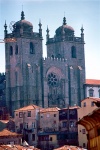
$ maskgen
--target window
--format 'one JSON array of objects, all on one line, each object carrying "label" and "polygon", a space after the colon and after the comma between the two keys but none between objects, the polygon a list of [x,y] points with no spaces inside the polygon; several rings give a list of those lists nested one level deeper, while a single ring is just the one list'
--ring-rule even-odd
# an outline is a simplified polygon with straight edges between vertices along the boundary
[{"label": "window", "polygon": [[32,42],[30,42],[30,54],[35,54],[35,51],[34,46]]},{"label": "window", "polygon": [[56,117],[56,114],[54,114],[54,117]]},{"label": "window", "polygon": [[43,118],[43,115],[41,115],[41,118]]},{"label": "window", "polygon": [[76,50],[75,46],[72,46],[71,48],[71,52],[72,58],[76,58]]},{"label": "window", "polygon": [[23,112],[19,112],[19,118],[22,118],[23,116]]},{"label": "window", "polygon": [[51,86],[55,87],[58,86],[58,79],[56,75],[52,73],[51,72],[48,76],[48,80],[47,78],[48,82],[48,85]]},{"label": "window", "polygon": [[16,45],[15,49],[15,53],[17,56],[18,52],[18,45]]},{"label": "window", "polygon": [[35,134],[32,134],[32,140],[35,141]]},{"label": "window", "polygon": [[54,120],[54,124],[56,124],[56,120]]},{"label": "window", "polygon": [[83,148],[87,147],[86,146],[85,142],[84,144],[83,142]]},{"label": "window", "polygon": [[14,47],[10,46],[10,55],[13,55],[13,48]]},{"label": "window", "polygon": [[63,128],[67,127],[67,122],[62,122],[62,126]]},{"label": "window", "polygon": [[74,127],[74,121],[70,121],[70,126],[71,128]]},{"label": "window", "polygon": [[32,122],[32,128],[35,128],[35,122]]},{"label": "window", "polygon": [[16,115],[17,116],[18,116],[17,112]]},{"label": "window", "polygon": [[26,126],[28,130],[28,123],[26,123]]},{"label": "window", "polygon": [[52,141],[52,137],[50,137],[50,141]]},{"label": "window", "polygon": [[47,113],[47,117],[50,117],[49,113],[48,115]]},{"label": "window", "polygon": [[20,128],[22,131],[23,127],[23,124],[21,122],[20,124]]},{"label": "window", "polygon": [[94,90],[93,89],[89,89],[89,97],[93,97]]},{"label": "window", "polygon": [[86,132],[86,130],[84,129],[82,129],[82,133],[85,134]]},{"label": "window", "polygon": [[28,111],[28,113],[27,117],[31,117],[31,111]]},{"label": "window", "polygon": [[91,106],[93,107],[94,106],[94,102],[91,102]]},{"label": "window", "polygon": [[86,107],[86,102],[84,102],[83,105],[83,107]]},{"label": "window", "polygon": [[99,99],[100,97],[100,89],[98,90],[99,94]]}]

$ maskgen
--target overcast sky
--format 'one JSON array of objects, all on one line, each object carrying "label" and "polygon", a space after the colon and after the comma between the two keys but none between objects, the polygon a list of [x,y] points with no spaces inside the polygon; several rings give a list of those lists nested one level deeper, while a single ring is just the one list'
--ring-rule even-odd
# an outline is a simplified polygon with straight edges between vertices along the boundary
[{"label": "overcast sky", "polygon": [[[46,48],[45,44],[46,34],[47,25],[48,25],[50,32],[50,37],[52,37],[55,35],[55,31],[58,27],[62,25],[64,15],[64,13],[67,21],[67,24],[73,27],[75,31],[75,36],[80,37],[81,32],[80,29],[82,25],[83,25],[85,37],[85,54],[86,74],[86,78],[95,79],[100,79],[100,27],[100,0],[0,0],[0,39],[4,39],[4,27],[5,19],[8,27],[8,32],[10,33],[11,31],[9,27],[10,22],[15,21],[15,22],[20,20],[21,16],[22,6],[23,4],[23,10],[25,14],[25,19],[29,21],[33,24],[33,30],[34,32],[38,32],[38,25],[40,18],[41,20],[43,32],[43,42],[44,56],[46,56]],[[4,44],[0,43],[0,72],[5,72],[5,51]]]}]

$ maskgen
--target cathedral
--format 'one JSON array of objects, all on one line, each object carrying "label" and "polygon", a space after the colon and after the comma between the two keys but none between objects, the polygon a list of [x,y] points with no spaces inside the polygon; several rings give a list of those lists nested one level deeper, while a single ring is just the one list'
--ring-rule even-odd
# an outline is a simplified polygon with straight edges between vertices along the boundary
[{"label": "cathedral", "polygon": [[13,24],[12,27],[13,28],[11,33],[8,34],[6,21],[4,27],[4,40],[6,41],[5,46],[6,68],[6,104],[9,109],[11,114],[17,109],[21,107],[26,106],[30,104],[34,104],[43,107],[57,107],[62,108],[76,105],[80,105],[82,99],[84,99],[84,93],[85,73],[85,65],[84,44],[84,30],[81,26],[81,36],[76,38],[75,34],[74,29],[66,23],[66,17],[63,18],[63,23],[55,31],[54,37],[50,38],[48,26],[46,32],[46,38],[47,56],[44,60],[43,55],[43,46],[42,25],[39,21],[39,28],[38,32],[33,31],[33,26],[30,22],[25,19],[24,10],[21,13],[21,19]]}]

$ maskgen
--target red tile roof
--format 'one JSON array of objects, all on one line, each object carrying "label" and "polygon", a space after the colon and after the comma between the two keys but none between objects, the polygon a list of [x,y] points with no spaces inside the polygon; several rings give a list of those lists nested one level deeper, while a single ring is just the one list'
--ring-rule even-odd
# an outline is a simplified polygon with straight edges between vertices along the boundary
[{"label": "red tile roof", "polygon": [[57,107],[53,107],[51,108],[44,108],[40,110],[40,113],[52,112],[56,112],[61,109]]},{"label": "red tile roof", "polygon": [[100,85],[100,80],[92,79],[86,79],[86,80],[85,84],[98,85]]},{"label": "red tile roof", "polygon": [[19,109],[15,110],[16,111],[21,111],[32,110],[37,108],[41,108],[40,107],[32,104],[33,105],[29,105]]},{"label": "red tile roof", "polygon": [[3,129],[5,130],[0,131],[0,137],[5,137],[10,136],[8,137],[12,136],[16,137],[17,136],[23,136],[20,134],[18,134],[14,132],[12,132],[6,129]]},{"label": "red tile roof", "polygon": [[100,98],[94,97],[88,97],[84,99],[80,102],[87,100],[85,101],[89,100],[92,100],[96,102],[100,101]]},{"label": "red tile roof", "polygon": [[65,145],[59,148],[53,150],[86,150],[86,149],[78,147],[79,146],[75,146]]},{"label": "red tile roof", "polygon": [[4,149],[11,150],[16,150],[14,149],[21,150],[30,150],[28,149],[33,150],[41,150],[32,146],[25,147],[20,145],[12,145],[14,146],[10,145],[0,145],[0,150],[6,150]]}]

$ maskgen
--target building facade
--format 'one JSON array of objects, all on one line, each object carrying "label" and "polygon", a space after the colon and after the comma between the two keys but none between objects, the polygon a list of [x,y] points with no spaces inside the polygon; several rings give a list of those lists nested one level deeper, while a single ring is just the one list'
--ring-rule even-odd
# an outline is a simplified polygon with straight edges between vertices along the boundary
[{"label": "building facade", "polygon": [[16,124],[15,130],[18,134],[19,133],[23,134],[23,140],[27,141],[29,145],[33,145],[36,146],[37,144],[37,135],[38,119],[38,112],[40,111],[40,107],[39,107],[35,105],[28,105],[28,106],[15,110],[15,114],[14,112],[15,118],[14,116],[15,122],[15,126]]},{"label": "building facade", "polygon": [[100,98],[100,80],[92,79],[86,79],[86,81],[84,85],[85,93],[85,98],[88,97],[96,97]]},{"label": "building facade", "polygon": [[78,118],[78,111],[79,107],[78,106],[74,106],[72,107],[66,108],[59,110],[59,134],[57,135],[58,143],[59,146],[68,145],[74,145],[78,146],[79,142],[78,141],[78,128],[77,124]]},{"label": "building facade", "polygon": [[21,15],[21,19],[12,26],[12,33],[8,33],[7,29],[7,25],[5,22],[4,28],[5,40],[6,44],[5,45],[6,67],[6,102],[8,107],[11,111],[12,114],[14,110],[27,105],[32,104],[38,105],[44,107],[56,107],[63,108],[68,105],[72,106],[75,104],[80,106],[81,101],[84,97],[84,90],[83,85],[85,82],[85,67],[84,44],[84,30],[82,26],[81,30],[81,37],[76,37],[74,33],[74,29],[70,26],[67,25],[65,16],[63,19],[63,24],[56,29],[54,37],[50,38],[49,30],[47,27],[46,33],[47,31],[46,38],[47,54],[47,58],[43,59],[43,52],[42,43],[43,39],[42,34],[42,25],[39,21],[39,29],[38,33],[33,31],[33,26],[30,22],[25,20],[24,12],[22,10]]},{"label": "building facade", "polygon": [[[85,128],[87,132],[87,148],[90,150],[95,150],[93,149],[98,150],[100,149],[100,143],[99,145],[100,137],[100,99],[98,100],[94,100],[94,102],[98,108],[97,108],[90,113],[86,115],[81,119],[78,121],[78,125],[79,124],[85,127]],[[84,139],[83,136],[82,139]]]},{"label": "building facade", "polygon": [[6,129],[5,129],[1,131],[0,132],[0,145],[5,145],[10,144],[15,145],[13,144],[19,145],[17,144],[22,144],[22,135],[20,134],[18,134],[14,132],[12,132]]},{"label": "building facade", "polygon": [[54,108],[47,108],[41,109],[39,113],[39,117],[37,118],[39,118],[38,122],[39,128],[38,133],[37,137],[38,135],[38,147],[42,150],[51,150],[59,146],[58,145],[57,135],[59,131],[59,110],[61,110],[57,107],[52,107]]}]

